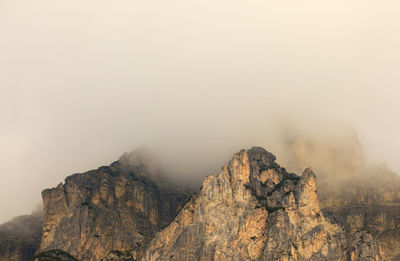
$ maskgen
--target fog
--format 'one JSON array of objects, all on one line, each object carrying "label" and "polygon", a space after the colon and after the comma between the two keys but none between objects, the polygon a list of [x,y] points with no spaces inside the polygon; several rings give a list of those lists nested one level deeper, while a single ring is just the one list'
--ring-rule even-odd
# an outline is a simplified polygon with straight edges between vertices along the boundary
[{"label": "fog", "polygon": [[217,170],[237,149],[260,145],[283,158],[285,154],[281,138],[283,133],[293,136],[300,130],[307,133],[327,133],[334,137],[348,127],[357,132],[369,162],[386,162],[390,168],[400,173],[400,145],[399,134],[400,96],[400,2],[396,0],[378,1],[365,0],[343,1],[276,1],[254,0],[187,1],[179,0],[162,1],[48,0],[0,0],[0,209],[0,224],[14,216],[28,213],[41,201],[41,189],[55,186],[71,174],[110,164],[124,152],[143,146],[155,151],[163,157],[178,174],[194,178]]}]

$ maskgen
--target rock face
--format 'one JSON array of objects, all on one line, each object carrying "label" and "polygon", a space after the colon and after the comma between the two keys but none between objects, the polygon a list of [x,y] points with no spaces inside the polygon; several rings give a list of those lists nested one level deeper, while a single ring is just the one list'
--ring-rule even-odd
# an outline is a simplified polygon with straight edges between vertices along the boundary
[{"label": "rock face", "polygon": [[358,184],[353,186],[344,186],[340,189],[332,191],[333,188],[322,187],[321,191],[323,202],[323,212],[329,219],[341,225],[350,233],[355,233],[360,230],[365,230],[369,231],[379,239],[385,253],[386,260],[400,260],[400,199],[399,195],[400,187],[400,179],[396,176],[391,177],[385,171],[381,171],[379,176],[379,180],[373,177],[362,179],[355,178],[351,184]]},{"label": "rock face", "polygon": [[379,243],[365,230],[352,235],[348,234],[340,227],[327,221],[319,206],[316,190],[316,178],[311,169],[306,169],[301,177],[289,173],[275,162],[275,156],[261,148],[255,147],[247,151],[243,150],[236,154],[219,175],[207,177],[198,195],[192,197],[170,224],[156,235],[146,248],[143,260],[307,260],[383,260],[383,255]]},{"label": "rock face", "polygon": [[[172,183],[164,177],[151,160],[140,152],[126,154],[118,161],[106,167],[80,174],[76,174],[66,178],[65,183],[42,192],[45,212],[42,240],[39,251],[38,260],[49,260],[58,256],[67,260],[73,256],[81,260],[125,261],[132,260],[349,260],[395,260],[400,253],[400,193],[400,180],[396,175],[382,168],[367,169],[360,155],[355,155],[354,161],[346,159],[353,153],[359,153],[358,147],[344,156],[330,148],[324,154],[315,149],[309,153],[323,172],[317,195],[316,175],[310,169],[306,169],[301,176],[289,173],[275,162],[275,156],[261,148],[257,147],[236,153],[220,174],[207,176],[199,193]],[[25,260],[22,258],[4,254],[13,252],[3,247],[3,260]],[[339,171],[340,179],[333,178],[332,171]],[[325,162],[333,155],[337,164]],[[303,157],[307,151],[307,146],[301,146]],[[317,157],[323,155],[323,160]]]},{"label": "rock face", "polygon": [[296,169],[306,166],[311,166],[318,171],[318,195],[321,208],[326,218],[342,226],[350,234],[359,233],[356,231],[366,230],[373,234],[381,242],[386,260],[400,260],[400,177],[383,165],[371,166],[364,157],[363,149],[355,133],[350,132],[339,138],[326,137],[322,138],[315,136],[311,137],[303,136],[289,139],[288,146],[286,150],[292,154],[287,161]]},{"label": "rock face", "polygon": [[6,223],[0,225],[0,261],[23,261],[28,260],[29,257],[33,256],[39,247],[42,233],[43,218],[42,213],[32,213],[34,214],[17,217]]},{"label": "rock face", "polygon": [[123,156],[120,160],[107,167],[103,167],[86,173],[73,175],[66,178],[64,184],[60,184],[55,188],[44,190],[42,193],[45,212],[45,219],[43,229],[43,235],[40,247],[40,252],[48,250],[59,249],[64,251],[81,260],[101,260],[112,251],[128,252],[136,259],[140,257],[144,246],[160,229],[170,223],[175,216],[177,212],[190,196],[190,192],[170,183],[161,176],[142,153],[135,152]]}]

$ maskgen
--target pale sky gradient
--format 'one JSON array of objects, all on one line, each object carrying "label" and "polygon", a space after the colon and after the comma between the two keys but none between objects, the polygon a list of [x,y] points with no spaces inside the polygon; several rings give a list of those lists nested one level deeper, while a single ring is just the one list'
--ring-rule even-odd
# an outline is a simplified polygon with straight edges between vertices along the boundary
[{"label": "pale sky gradient", "polygon": [[338,122],[354,125],[372,161],[386,161],[391,168],[400,173],[400,118],[400,2],[396,0],[374,1],[369,0],[301,1],[238,0],[198,1],[185,0],[155,1],[120,0],[116,1],[94,0],[0,0],[0,208],[0,223],[14,216],[30,212],[40,200],[40,190],[59,184],[68,175],[108,164],[123,153],[139,146],[149,146],[165,154],[182,167],[187,167],[189,174],[209,171],[211,166],[219,167],[229,155],[244,146],[261,145],[271,150],[279,125],[288,124],[306,129],[321,128],[334,132]]}]

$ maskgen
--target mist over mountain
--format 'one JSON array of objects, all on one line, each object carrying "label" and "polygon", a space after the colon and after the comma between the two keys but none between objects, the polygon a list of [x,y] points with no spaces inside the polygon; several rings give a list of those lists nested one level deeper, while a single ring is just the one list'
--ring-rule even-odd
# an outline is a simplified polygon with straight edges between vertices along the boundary
[{"label": "mist over mountain", "polygon": [[[400,2],[396,0],[380,2],[372,0],[247,1],[227,0],[214,1],[152,0],[144,1],[68,0],[1,0],[0,8],[0,260],[26,261],[28,257],[38,261],[57,259],[90,261],[205,260],[396,260],[400,259],[400,138],[400,102],[400,48]],[[43,201],[43,211],[31,211]]]},{"label": "mist over mountain", "polygon": [[[149,152],[143,148],[122,155],[118,161],[91,171],[67,177],[64,183],[42,192],[45,212],[43,235],[36,259],[47,256],[58,257],[72,255],[82,260],[177,260],[200,259],[215,260],[222,256],[247,260],[257,258],[268,260],[275,258],[282,260],[291,255],[295,260],[313,259],[318,260],[396,260],[400,252],[396,246],[400,239],[398,226],[400,177],[380,166],[364,168],[369,172],[362,174],[356,171],[342,172],[336,177],[335,163],[338,169],[351,169],[346,156],[356,152],[363,153],[354,132],[350,132],[348,138],[353,140],[352,146],[348,147],[349,143],[327,143],[319,148],[313,147],[313,138],[296,138],[296,146],[288,145],[298,160],[293,162],[300,165],[309,155],[317,167],[331,166],[320,170],[326,172],[320,176],[307,167],[302,176],[288,172],[276,162],[276,157],[259,146],[235,153],[219,174],[208,175],[197,189],[184,188],[181,180],[165,175]],[[331,162],[323,162],[326,153],[331,154]],[[223,246],[229,241],[235,248]],[[312,153],[317,149],[321,158]]]},{"label": "mist over mountain", "polygon": [[[271,242],[277,240],[283,244],[300,241],[306,244],[310,238],[306,235],[318,228],[322,234],[314,235],[309,247],[317,242],[329,245],[329,251],[317,248],[316,252],[305,252],[296,246],[297,251],[285,248],[298,258],[311,258],[333,260],[365,260],[361,257],[373,255],[373,260],[396,260],[400,254],[400,250],[397,246],[400,241],[400,222],[397,217],[400,213],[400,177],[383,165],[375,165],[367,161],[357,135],[352,128],[345,128],[332,132],[309,132],[298,129],[295,136],[285,131],[280,131],[280,139],[274,142],[280,149],[278,162],[287,166],[287,170],[279,166],[275,156],[261,148],[253,148],[245,153],[243,149],[229,161],[229,170],[220,164],[216,173],[223,169],[222,174],[191,173],[189,179],[178,169],[186,164],[177,164],[178,168],[174,168],[169,156],[153,152],[143,147],[121,155],[118,161],[91,171],[66,177],[64,184],[42,191],[45,215],[26,216],[26,220],[30,219],[37,220],[38,227],[31,222],[23,223],[33,236],[27,238],[20,233],[21,226],[10,226],[15,220],[4,225],[13,236],[11,242],[8,236],[0,235],[2,251],[0,257],[23,260],[37,252],[37,258],[67,258],[71,255],[83,260],[151,260],[160,256],[171,256],[162,260],[170,260],[177,256],[178,260],[186,260],[193,254],[169,247],[172,252],[162,254],[154,250],[170,243],[164,238],[187,237],[188,249],[199,247],[201,253],[192,258],[217,258],[209,255],[215,250],[202,247],[195,242],[207,240],[209,232],[205,231],[202,239],[187,235],[181,235],[173,228],[164,228],[188,223],[187,216],[197,208],[203,215],[188,220],[209,219],[214,223],[211,232],[221,226],[231,227],[230,221],[225,225],[215,223],[214,215],[220,216],[231,211],[244,200],[248,206],[241,212],[246,221],[239,237],[252,237],[254,217],[264,214],[268,221],[267,230],[276,225],[276,218],[290,214],[291,221],[283,226],[297,226],[305,235],[300,239],[291,237],[286,230],[278,233],[273,229],[269,237],[265,237],[263,230],[258,231],[252,250],[238,258],[246,260],[259,255],[266,260],[274,257],[285,258]],[[314,166],[315,174],[307,167],[304,181],[291,172],[297,172],[305,166]],[[249,183],[242,181],[236,191],[224,191],[222,196],[216,191],[225,190],[227,186],[238,186],[236,180],[249,179]],[[226,234],[217,232],[210,240],[223,241]],[[218,212],[226,206],[222,213],[216,214],[212,210],[220,199],[225,199],[217,205]],[[206,167],[211,162],[201,158],[197,158]],[[265,208],[265,213],[254,212],[253,208]],[[299,211],[298,217],[293,221],[292,211]],[[238,252],[225,252],[219,249],[226,255],[236,256]],[[301,187],[301,182],[313,185],[306,189]],[[201,231],[204,224],[197,222],[195,226]],[[325,241],[325,233],[336,239]],[[233,199],[227,203],[228,193],[233,193]],[[250,164],[253,174],[247,172],[246,165]],[[305,224],[309,222],[314,222],[310,231]],[[210,181],[211,177],[218,178],[218,182]],[[249,244],[240,239],[237,244]],[[180,157],[180,161],[186,161],[187,157]],[[296,200],[287,197],[292,193]],[[303,210],[303,204],[311,204]],[[187,231],[182,226],[178,231]],[[23,238],[29,241],[18,243]],[[303,195],[302,190],[311,191]],[[201,198],[204,193],[209,199]],[[244,158],[237,162],[239,156]],[[226,176],[234,175],[228,180]],[[43,236],[41,227],[43,221]],[[245,159],[251,158],[250,163]],[[281,210],[278,214],[271,214]],[[228,237],[237,237],[233,234]]]},{"label": "mist over mountain", "polygon": [[39,248],[42,235],[43,222],[44,216],[43,209],[41,208],[28,215],[18,216],[7,222],[0,225],[0,260],[4,261],[13,260],[27,260],[36,253],[37,249]]},{"label": "mist over mountain", "polygon": [[[398,159],[400,144],[396,138],[400,128],[397,120],[400,110],[398,103],[399,91],[399,30],[398,1],[390,0],[383,4],[375,1],[313,1],[293,3],[254,1],[244,3],[240,1],[197,2],[176,0],[167,2],[155,0],[142,3],[123,0],[116,3],[101,1],[2,0],[0,4],[0,29],[3,39],[0,43],[0,117],[2,123],[0,131],[0,184],[8,184],[0,190],[1,222],[30,211],[39,201],[41,188],[54,186],[67,175],[106,165],[119,157],[122,152],[143,146],[160,153],[172,163],[170,172],[191,177],[217,171],[221,162],[228,160],[232,152],[257,144],[275,152],[279,156],[279,146],[275,144],[282,129],[291,126],[312,131],[323,127],[333,132],[343,123],[355,127],[368,158],[385,162],[396,172],[400,171]],[[12,205],[7,201],[10,197],[14,199]]]}]

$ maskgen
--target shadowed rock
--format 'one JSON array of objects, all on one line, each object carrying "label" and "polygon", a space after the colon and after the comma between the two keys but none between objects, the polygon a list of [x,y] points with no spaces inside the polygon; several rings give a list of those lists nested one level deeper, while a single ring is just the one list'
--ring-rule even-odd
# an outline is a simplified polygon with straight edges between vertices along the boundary
[{"label": "shadowed rock", "polygon": [[67,253],[61,250],[56,249],[54,250],[53,250],[42,252],[30,258],[29,261],[79,261],[79,260]]},{"label": "shadowed rock", "polygon": [[10,221],[1,225],[0,226],[0,261],[25,261],[35,253],[39,247],[42,234],[43,216],[41,212],[37,212],[30,215],[26,215],[14,218]]}]

